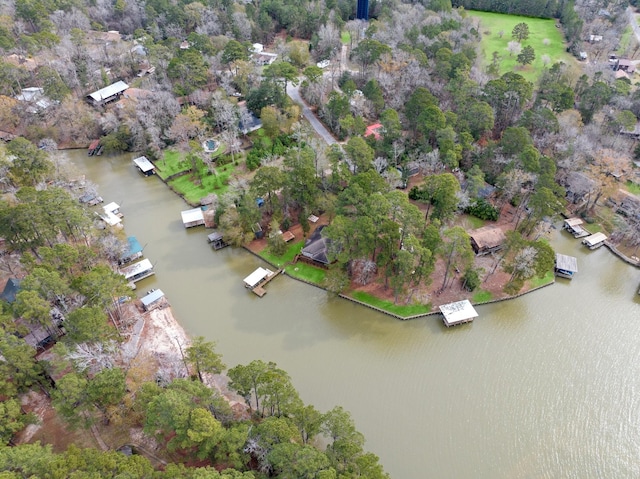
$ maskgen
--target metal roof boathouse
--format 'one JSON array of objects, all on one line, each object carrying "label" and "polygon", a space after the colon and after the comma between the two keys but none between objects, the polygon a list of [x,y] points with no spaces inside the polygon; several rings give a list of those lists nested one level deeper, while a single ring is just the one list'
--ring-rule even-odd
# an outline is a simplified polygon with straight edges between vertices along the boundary
[{"label": "metal roof boathouse", "polygon": [[444,324],[448,327],[457,325],[473,321],[478,315],[478,314],[468,299],[456,302],[442,305],[439,308],[443,315]]},{"label": "metal roof boathouse", "polygon": [[601,232],[596,233],[591,235],[583,239],[582,243],[592,250],[601,247],[607,239],[607,236]]},{"label": "metal roof boathouse", "polygon": [[144,176],[152,176],[155,172],[155,166],[144,156],[136,158],[132,161]]},{"label": "metal roof boathouse", "polygon": [[556,257],[554,271],[555,275],[563,278],[572,279],[575,274],[578,270],[577,262],[577,258],[570,256],[564,255],[556,252]]}]

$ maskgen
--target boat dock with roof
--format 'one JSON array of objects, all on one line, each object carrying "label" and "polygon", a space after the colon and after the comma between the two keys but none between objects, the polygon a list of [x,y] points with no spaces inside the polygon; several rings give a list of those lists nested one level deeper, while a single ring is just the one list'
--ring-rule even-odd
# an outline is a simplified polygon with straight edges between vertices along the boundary
[{"label": "boat dock with roof", "polygon": [[469,300],[464,300],[455,302],[438,306],[443,316],[444,324],[448,327],[474,321],[472,320],[478,316],[478,314],[472,305]]},{"label": "boat dock with roof", "polygon": [[252,273],[244,279],[245,287],[249,289],[253,292],[260,297],[264,296],[266,294],[266,290],[264,288],[265,285],[274,278],[282,271],[281,269],[274,272],[266,268],[259,267]]},{"label": "boat dock with roof", "polygon": [[572,279],[575,274],[578,270],[577,262],[577,258],[570,256],[564,255],[556,252],[556,256],[554,270],[555,275],[563,278]]}]

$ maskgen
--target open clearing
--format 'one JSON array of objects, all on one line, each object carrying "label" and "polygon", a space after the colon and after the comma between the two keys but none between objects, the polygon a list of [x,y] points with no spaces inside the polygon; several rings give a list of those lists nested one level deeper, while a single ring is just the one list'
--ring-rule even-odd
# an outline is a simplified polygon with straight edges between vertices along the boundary
[{"label": "open clearing", "polygon": [[[497,51],[501,57],[500,68],[500,74],[512,71],[520,74],[527,79],[535,83],[544,69],[542,55],[548,55],[550,59],[549,65],[561,61],[572,66],[576,61],[566,50],[561,29],[556,26],[556,19],[545,19],[477,11],[468,11],[469,16],[480,21],[480,32],[482,36],[481,47],[482,62],[485,67],[490,64],[493,52]],[[508,43],[513,40],[511,33],[515,25],[522,22],[528,23],[530,34],[528,39],[522,42],[523,47],[529,45],[533,47],[536,57],[533,63],[523,68],[516,60],[517,55],[510,55],[507,49]],[[499,32],[503,32],[502,38]]]}]

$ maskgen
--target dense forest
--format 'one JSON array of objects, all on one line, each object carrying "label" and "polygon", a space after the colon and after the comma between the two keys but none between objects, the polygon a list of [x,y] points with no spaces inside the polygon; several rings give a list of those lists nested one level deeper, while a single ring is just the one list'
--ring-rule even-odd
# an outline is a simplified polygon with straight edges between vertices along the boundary
[{"label": "dense forest", "polygon": [[[632,160],[640,160],[640,149],[636,144],[640,97],[632,75],[609,61],[611,53],[632,58],[640,46],[634,38],[623,44],[626,2],[548,1],[372,1],[370,21],[355,20],[355,2],[342,0],[182,1],[146,0],[13,0],[0,5],[0,134],[0,227],[3,278],[21,278],[20,289],[10,302],[0,302],[0,438],[0,466],[6,477],[94,475],[98,477],[249,477],[387,478],[347,412],[338,407],[324,413],[301,401],[287,373],[272,363],[257,361],[227,369],[213,343],[195,337],[181,356],[160,365],[135,363],[124,346],[131,325],[129,289],[118,268],[127,246],[123,232],[105,227],[79,199],[98,189],[71,170],[54,151],[99,142],[104,153],[138,152],[167,169],[169,151],[200,194],[195,202],[215,209],[215,222],[229,244],[247,246],[260,226],[274,256],[289,248],[277,233],[297,223],[307,237],[310,215],[323,213],[330,221],[323,231],[329,261],[322,286],[335,293],[376,282],[395,304],[412,304],[435,290],[478,290],[483,282],[503,274],[505,293],[516,294],[534,277],[544,277],[553,267],[554,253],[543,235],[556,215],[570,213],[609,233],[612,244],[631,257],[640,245],[640,203],[632,193],[640,182]],[[21,410],[20,399],[31,390],[47,397],[70,430],[115,425],[134,429],[176,463],[160,467],[145,455],[82,451],[74,446],[59,454],[47,445],[14,445],[13,437],[37,418]],[[481,26],[468,9],[557,18],[567,43],[559,50],[588,53],[590,62],[556,61],[530,44],[526,18],[511,31],[491,32]],[[471,224],[506,229],[503,248],[481,267],[470,244]],[[245,404],[238,413],[211,383],[211,378],[224,372]],[[88,103],[87,95],[122,80],[128,85],[116,101]],[[291,99],[298,93],[328,131],[331,142],[320,138],[302,116],[302,105]],[[489,36],[511,39],[506,50],[483,53],[479,46]],[[214,159],[203,150],[203,140],[214,137],[225,146]],[[262,129],[253,132],[242,126],[259,117]],[[504,61],[517,58],[515,67],[504,72]],[[221,167],[231,168],[234,174],[222,180]],[[539,56],[543,66],[536,72],[531,63]]]}]

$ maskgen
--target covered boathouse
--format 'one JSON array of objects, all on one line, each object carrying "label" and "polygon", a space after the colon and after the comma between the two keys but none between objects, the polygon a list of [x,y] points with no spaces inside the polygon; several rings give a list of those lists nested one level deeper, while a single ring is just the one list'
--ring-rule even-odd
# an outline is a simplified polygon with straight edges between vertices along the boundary
[{"label": "covered boathouse", "polygon": [[592,250],[596,249],[602,246],[606,240],[607,236],[601,232],[598,232],[589,236],[588,236],[582,240],[582,243]]},{"label": "covered boathouse", "polygon": [[141,302],[145,311],[149,311],[166,303],[165,296],[162,290],[158,289],[154,289],[149,291],[146,295],[141,298]]},{"label": "covered boathouse", "polygon": [[182,220],[185,228],[193,227],[205,224],[203,212],[201,208],[195,208],[188,210],[182,211],[181,214]]},{"label": "covered boathouse", "polygon": [[222,233],[216,231],[212,233],[207,236],[208,241],[211,245],[213,249],[218,250],[228,246],[228,243],[225,242]]},{"label": "covered boathouse", "polygon": [[472,305],[469,300],[464,300],[455,302],[438,306],[443,316],[444,324],[448,327],[470,322],[479,315],[478,314]]},{"label": "covered boathouse", "polygon": [[260,297],[264,296],[266,294],[266,290],[262,287],[268,282],[279,274],[281,270],[274,272],[266,268],[259,267],[252,273],[244,279],[244,283],[245,287],[253,292]]},{"label": "covered boathouse", "polygon": [[125,279],[129,282],[135,283],[136,282],[155,274],[153,270],[153,265],[149,259],[143,259],[143,260],[121,269],[120,273],[125,276]]},{"label": "covered boathouse", "polygon": [[577,263],[577,258],[570,256],[564,255],[556,252],[556,256],[554,270],[555,275],[563,278],[572,279],[575,274],[578,270]]},{"label": "covered boathouse", "polygon": [[155,166],[144,156],[133,159],[133,162],[139,170],[144,176],[152,176],[155,172]]},{"label": "covered boathouse", "polygon": [[143,248],[135,236],[128,236],[127,239],[127,249],[124,253],[119,260],[119,264],[124,264],[129,263],[138,259],[143,256]]},{"label": "covered boathouse", "polygon": [[564,219],[564,223],[563,227],[571,234],[576,238],[581,238],[589,235],[590,233],[583,228],[582,229],[583,220],[579,218],[572,218]]}]

